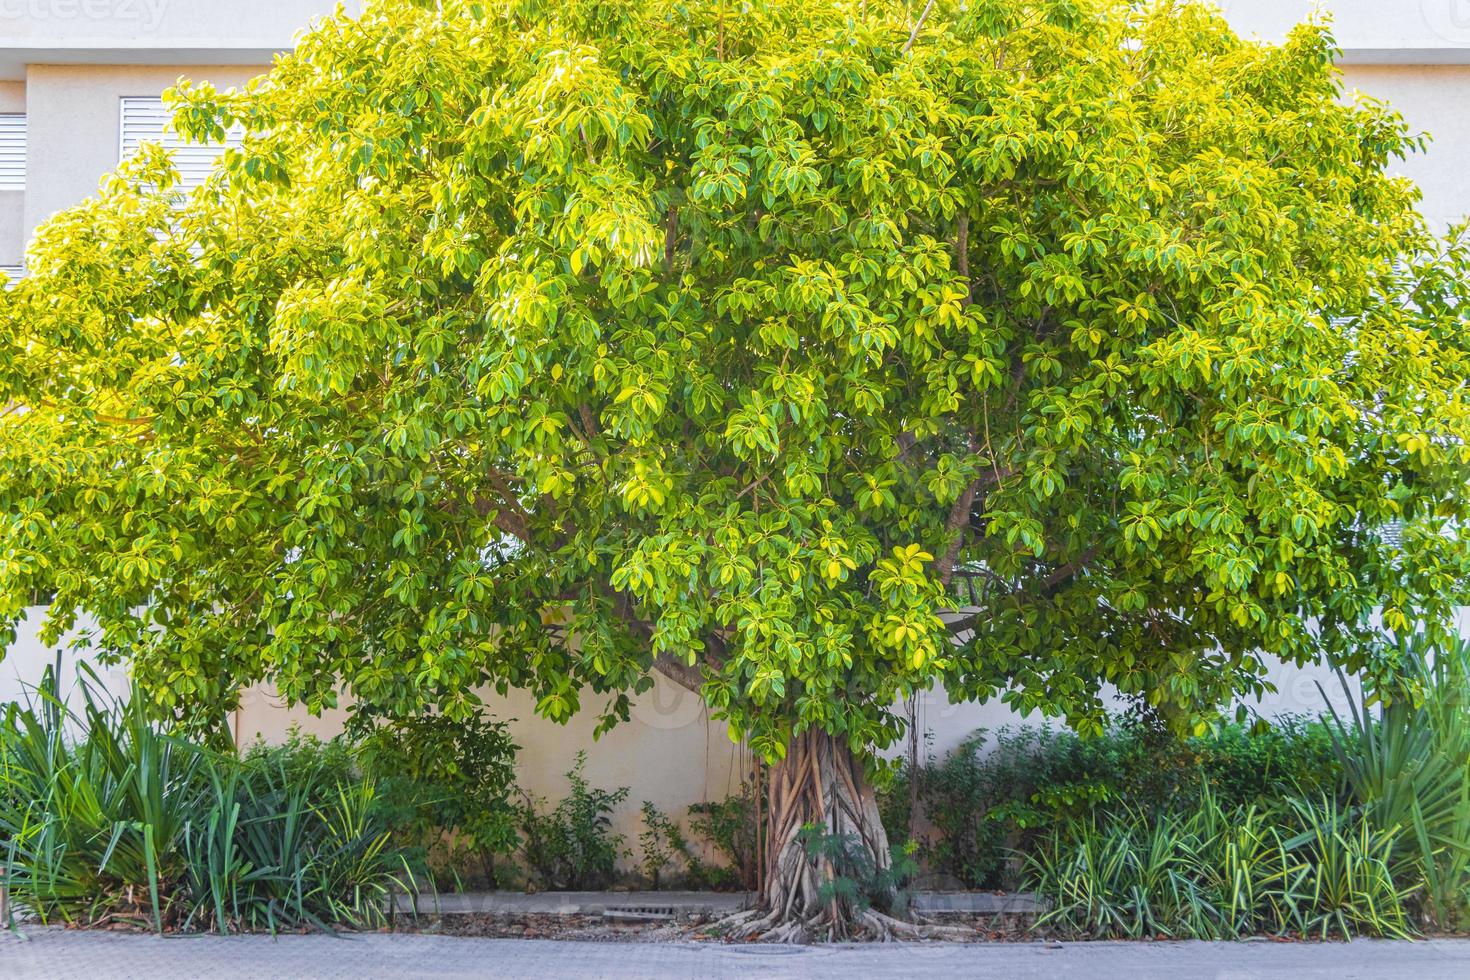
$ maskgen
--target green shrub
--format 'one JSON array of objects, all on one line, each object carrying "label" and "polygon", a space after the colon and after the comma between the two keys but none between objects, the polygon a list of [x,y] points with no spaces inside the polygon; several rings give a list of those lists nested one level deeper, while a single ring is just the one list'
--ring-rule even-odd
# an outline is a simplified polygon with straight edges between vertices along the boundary
[{"label": "green shrub", "polygon": [[323,739],[302,731],[299,726],[292,724],[283,742],[274,744],[259,740],[244,748],[240,755],[246,766],[253,773],[269,773],[278,783],[291,784],[302,782],[348,782],[358,777],[358,765],[352,745],[342,737]]},{"label": "green shrub", "polygon": [[[1009,856],[1030,846],[1039,830],[1065,819],[1079,819],[1120,809],[1187,809],[1197,804],[1204,789],[1229,808],[1253,803],[1276,807],[1292,796],[1336,792],[1341,772],[1324,725],[1290,717],[1271,725],[1223,724],[1200,736],[1181,740],[1135,719],[1116,718],[1100,737],[1086,738],[1040,726],[978,731],[947,756],[921,767],[917,776],[922,814],[937,832],[920,852],[932,871],[968,887],[1013,887],[1017,868]],[[883,796],[884,817],[889,827],[908,826],[908,780],[914,776],[904,768]]]},{"label": "green shrub", "polygon": [[740,792],[724,800],[692,804],[688,809],[691,831],[709,841],[727,861],[729,876],[722,875],[719,868],[710,867],[711,884],[716,887],[739,887],[752,892],[759,887],[759,861],[757,816],[754,787],[748,782],[742,784]]},{"label": "green shrub", "polygon": [[517,809],[514,797],[515,757],[519,749],[510,736],[506,723],[477,715],[459,722],[439,714],[384,722],[361,737],[358,744],[364,771],[377,781],[388,808],[402,828],[401,842],[417,847],[433,858],[436,864],[458,877],[459,854],[466,851],[477,866],[476,874],[488,888],[504,884],[494,859],[512,853],[517,845]]},{"label": "green shrub", "polygon": [[618,858],[624,854],[623,838],[611,831],[611,812],[628,797],[629,790],[625,786],[613,792],[591,787],[583,775],[587,753],[579,751],[573,768],[566,774],[571,786],[571,793],[548,811],[544,800],[523,792],[518,814],[522,841],[521,852],[537,887],[547,890],[593,890],[605,887],[614,881]]},{"label": "green shrub", "polygon": [[1421,917],[1428,928],[1453,929],[1466,925],[1470,902],[1470,645],[1463,641],[1436,643],[1417,636],[1396,641],[1401,680],[1398,690],[1369,690],[1360,686],[1356,694],[1342,681],[1349,705],[1344,715],[1331,711],[1333,743],[1355,802],[1379,835],[1394,837],[1393,870],[1398,880],[1414,890]]},{"label": "green shrub", "polygon": [[891,847],[889,867],[879,868],[869,851],[854,834],[830,834],[819,823],[802,827],[799,836],[808,856],[832,868],[832,877],[820,884],[819,895],[824,902],[837,902],[858,913],[873,908],[888,915],[903,916],[909,911],[910,897],[906,885],[917,869],[911,845]]},{"label": "green shrub", "polygon": [[390,893],[411,884],[400,858],[388,849],[389,834],[371,783],[352,778],[344,749],[298,737],[283,748],[251,750],[244,758],[195,745],[167,732],[148,715],[146,695],[135,689],[125,702],[100,694],[94,678],[84,680],[80,714],[65,711],[49,675],[30,706],[9,705],[0,736],[0,838],[6,842],[4,869],[13,904],[42,920],[88,925],[124,922],[155,928],[233,930],[381,925]]},{"label": "green shrub", "polygon": [[1393,843],[1362,822],[1355,824],[1330,796],[1313,806],[1296,800],[1284,809],[1267,810],[1251,805],[1224,807],[1206,787],[1188,811],[1126,809],[1066,820],[1039,838],[1024,864],[1025,881],[1048,905],[1037,926],[1068,936],[1086,938],[1171,938],[1227,939],[1262,933],[1272,934],[1406,937],[1410,933],[1404,893],[1394,882],[1386,862]]},{"label": "green shrub", "polygon": [[640,870],[651,888],[656,890],[674,881],[685,888],[725,890],[736,884],[736,874],[732,869],[707,863],[696,854],[682,828],[649,801],[644,801],[641,806],[645,828],[639,835],[642,857]]}]

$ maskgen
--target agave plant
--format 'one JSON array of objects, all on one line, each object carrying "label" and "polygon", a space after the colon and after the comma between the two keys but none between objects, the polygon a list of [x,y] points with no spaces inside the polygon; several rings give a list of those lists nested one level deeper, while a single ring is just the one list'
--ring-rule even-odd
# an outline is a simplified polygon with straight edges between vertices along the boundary
[{"label": "agave plant", "polygon": [[50,671],[27,705],[9,705],[0,734],[0,856],[13,905],[40,920],[83,924],[128,921],[155,928],[236,930],[380,925],[394,893],[415,890],[409,867],[389,846],[391,835],[371,783],[312,762],[267,755],[246,757],[201,747],[164,730],[147,714],[145,698],[135,689],[127,699],[110,698],[90,672],[82,675],[80,713],[69,712],[59,695]]},{"label": "agave plant", "polygon": [[0,839],[6,840],[5,875],[11,898],[44,921],[59,919],[71,923],[95,923],[116,919],[147,923],[160,930],[171,920],[181,895],[182,859],[176,845],[183,827],[199,803],[207,760],[198,750],[161,732],[147,717],[142,698],[112,699],[91,672],[82,674],[80,715],[69,712],[58,696],[54,671],[48,673],[29,704],[7,706],[1,739],[6,743],[0,775]]},{"label": "agave plant", "polygon": [[1447,929],[1463,923],[1470,904],[1470,645],[1463,640],[1433,641],[1419,634],[1395,639],[1402,668],[1400,688],[1393,690],[1354,687],[1339,674],[1348,705],[1342,712],[1329,705],[1334,745],[1356,804],[1377,833],[1396,839],[1390,862],[1395,878],[1416,888],[1426,927]]},{"label": "agave plant", "polygon": [[1272,813],[1253,806],[1223,808],[1205,786],[1199,804],[1187,813],[1125,809],[1056,827],[1026,861],[1026,879],[1049,906],[1038,926],[1085,938],[1140,938],[1163,935],[1176,938],[1221,939],[1263,933],[1280,934],[1406,937],[1410,932],[1403,890],[1394,881],[1387,861],[1394,842],[1339,808],[1330,796],[1313,805],[1300,801]]}]

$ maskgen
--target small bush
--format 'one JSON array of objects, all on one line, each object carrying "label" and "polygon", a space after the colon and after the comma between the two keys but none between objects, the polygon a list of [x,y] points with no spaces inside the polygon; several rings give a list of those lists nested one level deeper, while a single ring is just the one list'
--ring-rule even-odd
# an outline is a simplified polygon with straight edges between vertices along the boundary
[{"label": "small bush", "polygon": [[504,884],[495,864],[496,857],[512,853],[517,845],[517,808],[514,796],[515,757],[519,748],[511,738],[506,723],[477,715],[460,722],[438,714],[390,721],[372,729],[358,741],[363,770],[380,784],[384,802],[400,825],[400,843],[419,849],[463,884],[459,870],[461,853],[470,857],[476,866],[473,876],[492,888]]},{"label": "small bush", "polygon": [[291,725],[284,742],[272,744],[259,739],[245,748],[240,754],[247,767],[254,773],[270,773],[278,782],[289,785],[307,781],[348,782],[358,778],[358,767],[352,746],[343,738],[322,739],[302,731],[298,725]]},{"label": "small bush", "polygon": [[1040,838],[1025,863],[1025,880],[1049,906],[1037,926],[1068,936],[1087,938],[1150,938],[1230,939],[1260,933],[1325,937],[1330,935],[1406,937],[1410,932],[1403,891],[1394,883],[1386,861],[1393,843],[1360,822],[1355,825],[1330,797],[1312,805],[1296,801],[1287,811],[1268,812],[1255,806],[1223,807],[1206,788],[1189,812],[1125,810],[1067,820]]},{"label": "small bush", "polygon": [[[1121,808],[1147,811],[1191,808],[1206,790],[1224,806],[1279,805],[1292,796],[1337,792],[1341,770],[1325,727],[1319,723],[1287,718],[1271,726],[1222,725],[1202,736],[1181,740],[1136,720],[1116,719],[1101,736],[1087,739],[1048,728],[1002,728],[993,734],[979,730],[946,757],[921,767],[918,773],[921,812],[937,833],[920,850],[931,871],[969,888],[1015,887],[1018,868],[1011,855],[1031,848],[1040,830],[1062,820],[1087,818]],[[883,795],[884,818],[889,827],[908,826],[908,780],[915,777],[905,769]]]},{"label": "small bush", "polygon": [[868,850],[855,835],[829,833],[819,823],[802,827],[799,837],[808,856],[832,869],[832,877],[821,884],[819,894],[824,902],[837,902],[858,913],[873,907],[886,914],[902,916],[908,913],[911,898],[905,886],[917,869],[911,845],[891,847],[889,866],[880,868]]},{"label": "small bush", "polygon": [[519,813],[519,826],[522,838],[521,852],[537,887],[544,890],[596,890],[611,884],[615,878],[618,858],[624,854],[623,838],[611,831],[611,812],[628,797],[629,790],[625,786],[613,792],[591,787],[583,775],[587,753],[579,751],[573,768],[566,774],[571,786],[571,793],[547,812],[544,800],[523,792]]},{"label": "small bush", "polygon": [[707,865],[713,888],[739,887],[751,892],[759,888],[758,824],[754,789],[750,783],[743,783],[739,793],[724,800],[691,805],[688,809],[691,831],[709,841],[728,863],[727,870]]},{"label": "small bush", "polygon": [[112,700],[84,681],[81,713],[69,713],[56,696],[54,679],[48,677],[31,706],[10,705],[0,732],[0,838],[6,841],[4,872],[13,903],[45,922],[97,925],[121,922],[162,929],[231,931],[341,925],[358,927],[382,924],[391,892],[412,886],[405,865],[389,848],[389,828],[376,804],[374,785],[352,776],[345,749],[296,737],[285,747],[253,750],[243,758],[197,745],[163,730],[147,713],[147,696],[135,689],[125,702]]}]

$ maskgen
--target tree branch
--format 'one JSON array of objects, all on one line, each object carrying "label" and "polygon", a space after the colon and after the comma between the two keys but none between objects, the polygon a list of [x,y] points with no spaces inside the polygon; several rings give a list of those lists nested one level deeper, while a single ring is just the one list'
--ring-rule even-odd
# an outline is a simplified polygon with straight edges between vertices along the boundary
[{"label": "tree branch", "polygon": [[1055,569],[1042,580],[1043,593],[1049,596],[1055,593],[1056,589],[1077,574],[1097,555],[1098,547],[1094,545],[1084,550],[1076,559]]},{"label": "tree branch", "polygon": [[[667,651],[656,654],[653,659],[652,667],[676,684],[698,695],[704,680],[702,666],[718,667],[724,658],[725,643],[718,633],[712,632],[706,639],[706,657],[690,665],[681,658]],[[604,585],[602,589],[604,596],[610,600],[614,613],[634,635],[651,642],[654,629],[653,625],[636,614],[632,597],[623,592],[618,592]]]},{"label": "tree branch", "polygon": [[[935,565],[935,571],[943,585],[947,588],[953,576],[957,560],[966,539],[966,531],[971,523],[971,515],[980,491],[999,484],[1013,473],[1012,469],[995,466],[990,472],[982,473],[969,483],[954,504],[945,522],[945,530],[953,539]],[[972,437],[970,447],[972,452],[978,452],[979,448]]]},{"label": "tree branch", "polygon": [[703,683],[703,673],[698,662],[691,666],[668,652],[664,652],[655,656],[652,667],[679,686],[695,694],[699,693]]},{"label": "tree branch", "polygon": [[664,267],[666,275],[672,273],[677,242],[678,230],[678,207],[670,205],[666,221],[664,250]]},{"label": "tree branch", "polygon": [[482,518],[494,513],[493,522],[495,526],[526,544],[530,544],[530,515],[518,502],[505,474],[493,470],[486,474],[486,481],[497,495],[493,497],[478,493],[472,503],[473,510]]},{"label": "tree branch", "polygon": [[967,212],[961,211],[957,219],[956,242],[955,246],[957,271],[964,281],[965,285],[965,294],[963,305],[968,306],[972,301],[973,283],[971,283],[968,250],[969,226],[969,216]]},{"label": "tree branch", "polygon": [[906,55],[912,47],[934,4],[934,0],[928,0],[922,11],[900,53]]},{"label": "tree branch", "polygon": [[934,568],[942,584],[947,588],[952,578],[956,562],[965,540],[964,528],[968,526],[976,497],[984,481],[990,475],[986,474],[972,480],[954,503],[946,521],[946,531],[954,538],[936,564]]}]

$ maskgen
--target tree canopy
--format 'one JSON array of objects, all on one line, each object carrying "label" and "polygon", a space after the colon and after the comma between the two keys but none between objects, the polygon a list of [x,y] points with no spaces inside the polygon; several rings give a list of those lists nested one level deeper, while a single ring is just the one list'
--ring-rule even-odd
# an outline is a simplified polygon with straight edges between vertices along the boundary
[{"label": "tree canopy", "polygon": [[1106,683],[1186,726],[1261,684],[1264,659],[1329,659],[1368,672],[1392,671],[1371,630],[1443,625],[1464,594],[1467,443],[1466,239],[1426,228],[1413,186],[1387,170],[1420,142],[1389,107],[1344,95],[1328,31],[1303,25],[1279,46],[1240,39],[1206,6],[1087,0],[853,0],[375,1],[358,18],[327,18],[266,75],[237,91],[181,83],[175,125],[200,140],[246,131],[204,188],[182,196],[165,152],[148,148],[36,233],[25,277],[0,302],[0,616],[11,629],[32,595],[50,595],[53,637],[87,614],[99,648],[126,659],[167,708],[228,704],[239,684],[264,678],[311,707],[350,695],[364,712],[475,711],[480,686],[531,690],[551,719],[589,707],[615,722],[657,668],[692,686],[763,754],[779,755],[795,730],[819,729],[860,748],[893,740],[895,700],[933,684],[1097,725]]}]

